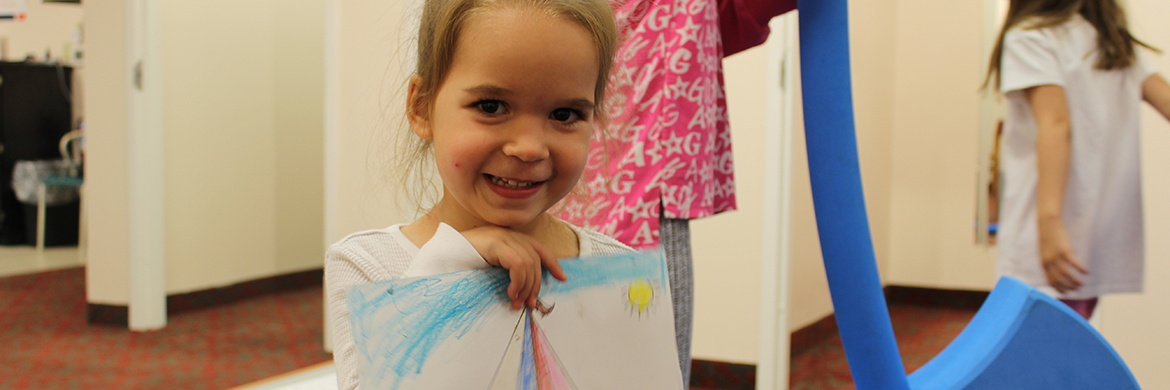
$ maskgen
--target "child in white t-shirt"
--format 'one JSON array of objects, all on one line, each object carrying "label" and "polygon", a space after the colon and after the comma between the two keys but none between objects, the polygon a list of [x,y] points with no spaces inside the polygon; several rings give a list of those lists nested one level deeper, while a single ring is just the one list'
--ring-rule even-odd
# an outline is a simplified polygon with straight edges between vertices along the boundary
[{"label": "child in white t-shirt", "polygon": [[570,225],[546,212],[575,188],[586,164],[590,143],[601,110],[616,38],[614,17],[606,0],[502,0],[491,2],[468,0],[426,0],[419,31],[418,66],[410,80],[407,113],[415,151],[405,162],[406,171],[419,172],[418,168],[433,162],[442,180],[442,197],[423,217],[411,223],[353,234],[332,246],[326,256],[326,282],[339,387],[353,390],[359,383],[354,346],[344,291],[353,284],[497,266],[509,269],[511,280],[507,292],[514,308],[535,306],[543,268],[562,281],[567,279],[556,259],[597,254],[615,254],[633,250],[613,239]]},{"label": "child in white t-shirt", "polygon": [[1141,292],[1144,260],[1140,163],[1140,105],[1143,99],[1170,120],[1170,85],[1141,59],[1137,46],[1149,47],[1129,34],[1122,9],[1114,0],[1013,0],[988,71],[988,81],[994,80],[1008,102],[1000,156],[1004,185],[1000,208],[998,238],[998,272],[1017,278],[1058,297],[1087,319],[1091,315],[1100,295],[1111,293]]}]

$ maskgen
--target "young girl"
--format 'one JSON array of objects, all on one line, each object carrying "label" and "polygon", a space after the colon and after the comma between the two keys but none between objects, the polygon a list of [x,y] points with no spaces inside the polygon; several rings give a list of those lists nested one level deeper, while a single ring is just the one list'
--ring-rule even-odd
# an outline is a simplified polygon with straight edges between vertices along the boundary
[{"label": "young girl", "polygon": [[1085,318],[1090,317],[1101,294],[1141,291],[1144,254],[1139,146],[1139,106],[1144,99],[1165,117],[1170,119],[1170,85],[1142,61],[1137,46],[1147,46],[1129,33],[1123,11],[1114,0],[1013,0],[987,75],[1007,97],[1008,108],[1002,141],[1003,197],[1000,206],[998,242],[998,270],[1057,296]]},{"label": "young girl", "polygon": [[587,160],[591,140],[603,100],[616,40],[614,18],[606,0],[426,0],[419,32],[417,70],[410,80],[406,116],[418,144],[416,156],[431,156],[443,183],[441,199],[423,217],[411,223],[353,234],[331,247],[326,255],[326,287],[331,310],[339,388],[354,389],[359,382],[344,290],[355,284],[497,266],[510,270],[511,282],[507,290],[513,308],[535,306],[543,267],[560,280],[567,279],[555,259],[632,251],[628,247],[601,234],[575,227],[546,213],[576,186]]}]

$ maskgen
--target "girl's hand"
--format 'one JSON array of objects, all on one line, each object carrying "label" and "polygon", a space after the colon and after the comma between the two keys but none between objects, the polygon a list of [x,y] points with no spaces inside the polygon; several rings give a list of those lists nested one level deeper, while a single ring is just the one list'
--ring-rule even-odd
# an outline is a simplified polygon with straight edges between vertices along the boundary
[{"label": "girl's hand", "polygon": [[1049,284],[1060,293],[1065,293],[1078,289],[1083,285],[1083,281],[1074,270],[1082,274],[1089,274],[1088,270],[1073,255],[1069,241],[1067,232],[1061,219],[1040,220],[1039,227],[1039,243],[1042,266]]},{"label": "girl's hand", "polygon": [[557,259],[535,239],[526,234],[495,226],[485,226],[461,232],[464,236],[489,264],[510,270],[511,282],[507,290],[513,309],[519,309],[524,305],[535,307],[539,292],[542,275],[542,267],[547,268],[554,277],[562,281],[568,280]]}]

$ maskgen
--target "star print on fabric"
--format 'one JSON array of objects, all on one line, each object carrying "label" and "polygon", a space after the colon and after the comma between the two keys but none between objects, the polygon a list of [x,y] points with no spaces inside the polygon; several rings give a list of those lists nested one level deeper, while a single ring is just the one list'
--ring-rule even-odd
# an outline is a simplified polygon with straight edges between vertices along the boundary
[{"label": "star print on fabric", "polygon": [[642,218],[655,218],[658,216],[657,210],[659,206],[658,202],[655,200],[651,200],[647,201],[643,199],[637,199],[636,204],[626,211],[635,219]]},{"label": "star print on fabric", "polygon": [[677,134],[673,134],[667,139],[662,141],[667,155],[676,155],[683,154],[683,143],[685,142],[685,138]]},{"label": "star print on fabric", "polygon": [[687,95],[687,89],[690,83],[686,82],[682,77],[678,77],[673,84],[667,86],[666,90],[669,92],[667,97],[676,99]]},{"label": "star print on fabric", "polygon": [[625,65],[620,65],[615,71],[611,79],[615,87],[627,85],[632,85],[634,82],[634,75],[638,68]]},{"label": "star print on fabric", "polygon": [[726,148],[730,147],[732,141],[730,132],[725,131],[718,134],[717,148],[718,147]]},{"label": "star print on fabric", "polygon": [[599,174],[595,176],[593,180],[588,183],[588,187],[591,191],[589,192],[598,192],[605,189],[606,180],[604,176]]},{"label": "star print on fabric", "polygon": [[651,157],[650,164],[657,164],[664,157],[663,149],[661,144],[655,142],[645,151],[645,155]]},{"label": "star print on fabric", "polygon": [[590,226],[636,248],[645,248],[657,244],[659,210],[665,210],[670,218],[696,218],[734,209],[733,165],[722,75],[718,0],[610,0],[617,16],[621,36],[604,112],[608,118],[607,124],[598,126],[583,178],[584,195],[566,198],[567,206],[558,211],[558,215],[579,226]]},{"label": "star print on fabric", "polygon": [[607,210],[610,203],[611,202],[603,200],[599,202],[589,206],[584,212],[584,216],[591,219],[600,214],[601,210]]},{"label": "star print on fabric", "polygon": [[675,31],[680,38],[680,40],[677,45],[682,46],[688,42],[694,42],[698,45],[698,34],[701,28],[701,26],[694,23],[693,18],[687,17],[685,20],[685,24]]},{"label": "star print on fabric", "polygon": [[726,195],[734,194],[735,190],[735,185],[733,180],[729,179],[719,185],[723,186],[722,187],[722,193]]}]

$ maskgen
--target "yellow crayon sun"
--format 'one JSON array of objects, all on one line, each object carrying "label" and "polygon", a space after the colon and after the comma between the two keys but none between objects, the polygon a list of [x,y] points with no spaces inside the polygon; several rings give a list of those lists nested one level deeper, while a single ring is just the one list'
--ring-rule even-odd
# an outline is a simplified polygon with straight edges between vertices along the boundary
[{"label": "yellow crayon sun", "polygon": [[628,291],[628,297],[631,309],[637,311],[640,316],[645,311],[653,299],[653,287],[649,282],[643,279],[639,279],[630,283]]}]

